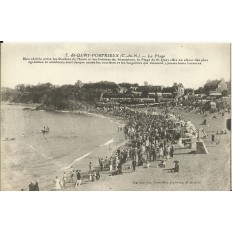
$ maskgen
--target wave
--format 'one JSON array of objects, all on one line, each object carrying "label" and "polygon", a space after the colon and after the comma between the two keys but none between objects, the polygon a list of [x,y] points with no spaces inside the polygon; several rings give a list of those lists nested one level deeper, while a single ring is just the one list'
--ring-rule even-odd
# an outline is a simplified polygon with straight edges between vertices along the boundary
[{"label": "wave", "polygon": [[68,169],[72,166],[77,162],[83,159],[91,154],[91,152],[87,153],[76,159],[68,166],[61,169],[64,170]]},{"label": "wave", "polygon": [[71,111],[63,110],[56,110],[56,112],[65,113],[71,113]]},{"label": "wave", "polygon": [[[60,170],[66,170],[70,168],[72,167],[70,166],[72,166],[77,162],[83,159],[91,154],[91,152],[87,153],[76,159],[69,165],[65,167],[64,167]],[[113,138],[109,140],[105,143],[99,146],[101,146],[101,147],[109,145],[114,142],[114,139]]]},{"label": "wave", "polygon": [[114,142],[113,137],[112,139],[101,145],[99,146],[106,146]]}]

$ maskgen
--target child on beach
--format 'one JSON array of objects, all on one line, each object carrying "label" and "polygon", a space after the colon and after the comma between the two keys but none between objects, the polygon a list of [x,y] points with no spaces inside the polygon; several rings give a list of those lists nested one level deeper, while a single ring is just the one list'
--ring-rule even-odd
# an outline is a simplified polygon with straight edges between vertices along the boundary
[{"label": "child on beach", "polygon": [[166,163],[165,160],[162,160],[157,166],[157,168],[165,168],[166,167]]},{"label": "child on beach", "polygon": [[170,169],[172,173],[173,172],[179,172],[179,167],[180,169],[179,165],[179,161],[175,160],[174,163],[175,163],[174,168]]},{"label": "child on beach", "polygon": [[99,180],[100,179],[100,175],[99,171],[97,171],[96,176],[96,180]]}]

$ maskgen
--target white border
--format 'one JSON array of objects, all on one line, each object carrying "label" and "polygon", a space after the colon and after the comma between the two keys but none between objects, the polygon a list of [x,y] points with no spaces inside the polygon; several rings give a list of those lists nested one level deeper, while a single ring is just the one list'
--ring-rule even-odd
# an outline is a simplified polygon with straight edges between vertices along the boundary
[{"label": "white border", "polygon": [[[1,22],[0,33],[0,40],[7,42],[73,42],[181,42],[231,42],[231,8],[229,0],[211,1],[204,1],[200,0],[190,1],[179,0],[175,1],[170,0],[154,1],[127,1],[123,0],[113,1],[100,0],[96,1],[68,1],[55,1],[41,0],[37,2],[26,0],[16,1],[8,0],[0,3],[1,10],[0,17]],[[87,230],[112,231],[180,231],[221,231],[228,230],[231,226],[231,212],[232,207],[231,196],[229,192],[126,192],[85,192],[53,193],[55,192],[38,193],[20,192],[16,193],[10,192],[0,192],[0,205],[1,231],[83,231]]]}]

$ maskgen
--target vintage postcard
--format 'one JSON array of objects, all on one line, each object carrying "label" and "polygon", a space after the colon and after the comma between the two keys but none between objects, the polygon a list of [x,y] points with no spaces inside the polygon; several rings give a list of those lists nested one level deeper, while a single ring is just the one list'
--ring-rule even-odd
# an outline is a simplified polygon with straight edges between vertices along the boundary
[{"label": "vintage postcard", "polygon": [[119,191],[191,191],[200,190],[229,191],[231,187],[231,136],[230,132],[231,104],[231,44],[195,43],[27,43],[1,43],[1,186],[2,191]]}]

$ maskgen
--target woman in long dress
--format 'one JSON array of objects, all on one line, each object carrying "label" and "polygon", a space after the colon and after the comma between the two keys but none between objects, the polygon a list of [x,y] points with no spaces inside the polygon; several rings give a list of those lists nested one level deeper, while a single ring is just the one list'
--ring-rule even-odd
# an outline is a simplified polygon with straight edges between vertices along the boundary
[{"label": "woman in long dress", "polygon": [[60,181],[60,180],[57,175],[55,181],[54,179],[55,186],[54,190],[58,191],[61,190]]}]

